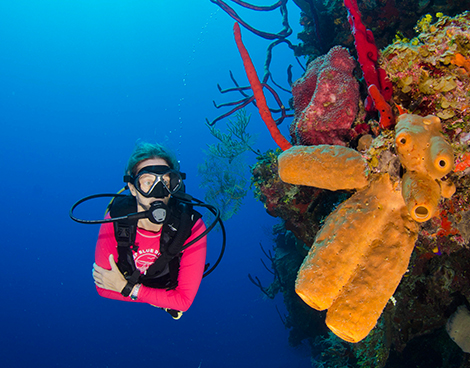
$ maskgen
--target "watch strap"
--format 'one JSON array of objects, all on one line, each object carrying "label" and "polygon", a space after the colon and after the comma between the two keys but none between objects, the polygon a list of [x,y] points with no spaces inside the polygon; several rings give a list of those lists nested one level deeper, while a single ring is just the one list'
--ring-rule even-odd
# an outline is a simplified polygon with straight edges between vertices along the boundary
[{"label": "watch strap", "polygon": [[126,285],[125,286],[122,290],[121,293],[124,297],[128,297],[130,294],[133,288],[138,282],[139,278],[141,275],[140,271],[137,269],[136,269],[128,280]]},{"label": "watch strap", "polygon": [[123,297],[128,297],[130,294],[132,290],[135,285],[136,284],[132,284],[129,280],[123,289],[122,288],[121,295],[125,296]]}]

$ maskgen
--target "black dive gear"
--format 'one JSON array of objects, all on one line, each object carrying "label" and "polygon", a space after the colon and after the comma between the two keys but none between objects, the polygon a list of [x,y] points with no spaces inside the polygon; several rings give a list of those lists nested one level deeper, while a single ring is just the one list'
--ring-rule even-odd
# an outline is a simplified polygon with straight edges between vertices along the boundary
[{"label": "black dive gear", "polygon": [[165,222],[167,217],[167,214],[169,210],[168,206],[163,202],[157,200],[150,205],[150,207],[149,211],[151,212],[151,216],[148,216],[149,220],[154,223],[157,224],[161,224]]},{"label": "black dive gear", "polygon": [[[122,226],[118,227],[120,231],[115,231],[115,236],[118,243],[118,251],[119,249],[119,243],[128,243],[131,250],[134,248],[137,222],[139,219],[148,218],[151,222],[160,223],[155,221],[161,221],[163,202],[157,201],[152,204],[149,210],[141,212],[137,212],[137,208],[134,197],[122,194],[96,194],[81,199],[72,206],[69,212],[70,219],[83,224],[99,224],[113,222],[117,222],[121,224],[128,223],[128,227]],[[214,215],[214,219],[204,232],[184,245],[179,253],[205,236],[219,223],[221,228],[223,240],[220,253],[218,258],[212,267],[205,271],[203,277],[208,276],[219,264],[225,252],[226,240],[226,232],[218,209],[195,198],[194,198],[181,190],[171,196],[170,201],[165,213],[165,218],[163,221],[162,235],[164,229],[170,228],[170,226],[165,226],[166,223],[171,224],[174,213],[168,217],[168,213],[173,212],[172,208],[175,204],[181,208],[181,204],[205,207]],[[108,207],[112,208],[114,202],[129,201],[132,203],[125,205],[121,204],[114,208],[122,207],[123,211],[112,211],[111,218],[96,220],[88,220],[80,219],[74,216],[73,212],[75,208],[84,202],[94,199],[105,197],[111,197],[113,199]],[[139,278],[140,272],[137,270],[132,270],[129,281],[131,282]],[[162,265],[156,266],[161,272]],[[168,260],[168,256],[159,261],[163,263],[163,259]],[[170,252],[174,254],[176,250],[172,249]],[[133,262],[132,251],[130,256]],[[183,240],[183,244],[186,241],[187,237]],[[178,238],[183,239],[182,235]],[[148,273],[153,264],[147,271]]]},{"label": "black dive gear", "polygon": [[[169,210],[166,221],[163,225],[160,240],[160,255],[143,275],[136,268],[133,256],[133,252],[139,251],[135,243],[137,224],[137,220],[122,220],[114,222],[115,237],[118,244],[118,260],[117,265],[121,272],[126,278],[128,283],[121,293],[125,296],[128,296],[134,285],[138,283],[154,288],[174,289],[178,284],[179,265],[183,250],[189,246],[184,244],[191,234],[194,225],[198,219],[202,217],[200,213],[194,210],[192,205],[182,202],[172,197],[168,206]],[[126,213],[133,212],[137,209],[135,196],[119,197],[112,205],[110,209],[110,215],[120,217]]]},{"label": "black dive gear", "polygon": [[124,175],[124,182],[133,184],[140,194],[147,198],[164,198],[179,191],[182,187],[185,174],[171,169],[165,165],[156,165],[152,166],[147,166],[142,168],[135,176],[131,175]]}]

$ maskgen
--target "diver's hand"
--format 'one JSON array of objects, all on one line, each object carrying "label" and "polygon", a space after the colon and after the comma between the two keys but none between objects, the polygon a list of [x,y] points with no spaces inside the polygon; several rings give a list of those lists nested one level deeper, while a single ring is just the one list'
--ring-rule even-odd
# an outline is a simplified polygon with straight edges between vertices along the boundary
[{"label": "diver's hand", "polygon": [[115,263],[112,253],[109,257],[109,262],[112,270],[107,270],[101,267],[94,263],[93,268],[93,276],[95,284],[99,287],[103,289],[119,292],[120,293],[123,289],[126,286],[127,282]]}]

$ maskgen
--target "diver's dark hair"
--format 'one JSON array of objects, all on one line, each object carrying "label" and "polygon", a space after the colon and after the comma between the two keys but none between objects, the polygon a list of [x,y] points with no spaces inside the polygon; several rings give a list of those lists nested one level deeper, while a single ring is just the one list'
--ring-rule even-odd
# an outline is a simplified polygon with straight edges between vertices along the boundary
[{"label": "diver's dark hair", "polygon": [[139,163],[145,160],[153,158],[160,158],[165,160],[171,169],[179,171],[180,166],[178,161],[173,153],[162,145],[157,143],[153,144],[145,142],[137,142],[133,152],[130,157],[127,164],[126,170],[126,174],[130,175],[134,175],[137,173],[135,171]]}]

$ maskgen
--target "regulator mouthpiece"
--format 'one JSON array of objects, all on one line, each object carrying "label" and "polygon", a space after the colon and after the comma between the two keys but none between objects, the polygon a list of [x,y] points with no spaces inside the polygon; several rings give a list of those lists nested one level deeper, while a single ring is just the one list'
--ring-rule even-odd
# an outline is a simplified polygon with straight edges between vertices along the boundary
[{"label": "regulator mouthpiece", "polygon": [[156,224],[160,224],[164,223],[167,217],[168,210],[168,206],[164,203],[161,201],[157,201],[152,203],[147,217],[151,222]]}]

